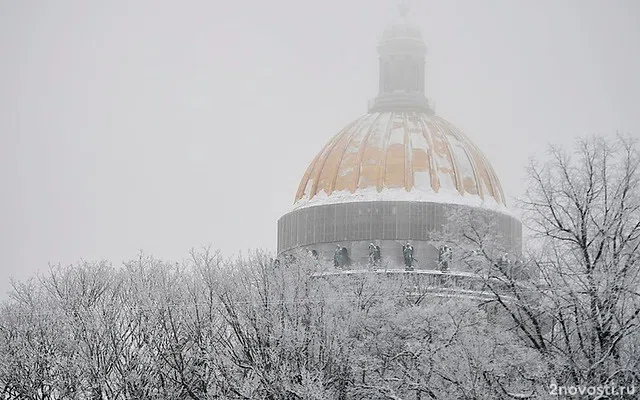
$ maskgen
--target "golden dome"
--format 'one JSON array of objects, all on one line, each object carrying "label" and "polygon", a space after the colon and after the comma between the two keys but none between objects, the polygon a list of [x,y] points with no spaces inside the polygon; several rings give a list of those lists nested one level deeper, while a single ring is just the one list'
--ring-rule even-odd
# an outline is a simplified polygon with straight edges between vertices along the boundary
[{"label": "golden dome", "polygon": [[491,165],[477,147],[461,132],[447,121],[430,113],[405,111],[370,112],[350,124],[330,140],[312,161],[300,183],[296,196],[294,207],[318,204],[358,201],[392,200],[423,201],[442,203],[453,203],[502,208],[506,205],[501,185]]}]

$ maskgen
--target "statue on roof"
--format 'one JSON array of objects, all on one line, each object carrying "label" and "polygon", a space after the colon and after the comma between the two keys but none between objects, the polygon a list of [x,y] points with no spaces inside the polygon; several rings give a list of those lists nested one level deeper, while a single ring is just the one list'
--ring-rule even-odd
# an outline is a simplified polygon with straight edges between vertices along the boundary
[{"label": "statue on roof", "polygon": [[452,251],[451,247],[445,244],[445,245],[441,246],[439,250],[438,265],[441,271],[444,272],[448,272],[450,263],[452,259]]},{"label": "statue on roof", "polygon": [[350,259],[347,248],[346,247],[342,247],[341,252],[344,264],[342,265],[347,266],[351,265],[350,264]]},{"label": "statue on roof", "polygon": [[380,246],[370,242],[369,247],[369,265],[372,266],[376,267],[380,265],[381,257],[381,251]]},{"label": "statue on roof", "polygon": [[349,265],[350,263],[348,252],[347,248],[339,245],[337,245],[334,254],[334,267],[338,268],[342,268]]},{"label": "statue on roof", "polygon": [[408,242],[403,246],[403,256],[406,270],[413,270],[412,264],[415,259],[413,256],[414,252],[414,249],[412,245]]}]

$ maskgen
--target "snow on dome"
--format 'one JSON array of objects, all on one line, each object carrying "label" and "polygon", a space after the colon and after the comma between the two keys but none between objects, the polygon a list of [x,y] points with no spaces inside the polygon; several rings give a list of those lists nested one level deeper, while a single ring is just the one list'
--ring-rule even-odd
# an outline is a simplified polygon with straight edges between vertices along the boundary
[{"label": "snow on dome", "polygon": [[502,188],[493,168],[478,148],[461,132],[447,121],[430,113],[398,111],[394,112],[375,112],[367,114],[350,124],[330,140],[310,164],[300,183],[295,200],[294,209],[316,205],[363,201],[410,201],[460,204],[507,212]]}]

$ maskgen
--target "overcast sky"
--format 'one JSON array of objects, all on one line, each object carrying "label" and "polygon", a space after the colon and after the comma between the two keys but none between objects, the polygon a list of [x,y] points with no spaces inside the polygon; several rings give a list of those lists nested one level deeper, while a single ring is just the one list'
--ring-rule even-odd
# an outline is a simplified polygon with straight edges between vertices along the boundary
[{"label": "overcast sky", "polygon": [[[49,264],[104,259],[117,263],[134,257],[141,250],[162,258],[179,260],[187,256],[189,248],[210,245],[229,256],[248,249],[275,249],[277,219],[289,210],[305,168],[330,137],[366,111],[367,100],[376,96],[378,78],[376,44],[385,26],[397,16],[395,0],[96,1],[0,0],[0,292],[5,293],[10,275],[22,279],[47,269]],[[436,105],[436,112],[462,130],[481,148],[492,163],[509,199],[522,193],[526,158],[550,142],[569,143],[579,134],[611,134],[618,130],[640,136],[640,2],[635,0],[413,0],[411,18],[421,28],[428,45],[427,92]]]}]

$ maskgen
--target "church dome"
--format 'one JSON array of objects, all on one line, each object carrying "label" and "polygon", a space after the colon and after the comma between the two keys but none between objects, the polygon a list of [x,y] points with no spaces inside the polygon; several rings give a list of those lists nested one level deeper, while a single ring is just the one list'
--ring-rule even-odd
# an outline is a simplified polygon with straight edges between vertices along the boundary
[{"label": "church dome", "polygon": [[[387,28],[377,46],[379,75],[377,96],[368,102],[368,112],[337,133],[320,151],[309,165],[299,185],[292,209],[278,220],[278,255],[299,249],[315,252],[320,259],[334,260],[334,266],[343,267],[352,262],[356,265],[369,265],[372,248],[377,248],[388,266],[412,266],[414,260],[421,269],[440,269],[444,242],[452,244],[450,234],[458,229],[457,213],[474,210],[468,217],[495,232],[495,245],[507,252],[520,254],[522,231],[520,220],[507,209],[501,185],[493,168],[475,144],[453,125],[437,115],[426,94],[426,45],[419,30],[412,25],[407,17],[407,8],[403,2],[399,10],[401,19]],[[412,261],[407,261],[404,244],[411,243]],[[335,259],[337,248],[342,256]]]},{"label": "church dome", "polygon": [[492,167],[479,149],[459,130],[450,123],[432,113],[404,111],[388,111],[384,112],[370,112],[351,123],[331,139],[311,162],[304,175],[297,191],[294,208],[316,205],[363,201],[410,201],[460,204],[502,210],[506,205],[501,185]]}]

